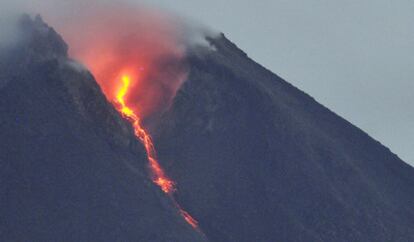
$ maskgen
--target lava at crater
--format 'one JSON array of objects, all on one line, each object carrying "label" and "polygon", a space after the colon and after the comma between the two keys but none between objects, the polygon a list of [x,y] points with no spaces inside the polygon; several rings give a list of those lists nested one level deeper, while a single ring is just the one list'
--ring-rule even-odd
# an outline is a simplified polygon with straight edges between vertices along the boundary
[{"label": "lava at crater", "polygon": [[131,77],[135,78],[131,84],[130,89],[124,98],[125,103],[142,119],[146,119],[163,111],[170,105],[178,89],[186,78],[186,70],[184,62],[185,47],[182,35],[182,27],[178,20],[174,17],[154,9],[143,7],[137,7],[124,4],[108,3],[91,9],[87,8],[80,12],[60,27],[64,37],[69,43],[71,56],[81,61],[94,75],[110,102],[115,99],[120,77],[119,75],[127,73]]}]

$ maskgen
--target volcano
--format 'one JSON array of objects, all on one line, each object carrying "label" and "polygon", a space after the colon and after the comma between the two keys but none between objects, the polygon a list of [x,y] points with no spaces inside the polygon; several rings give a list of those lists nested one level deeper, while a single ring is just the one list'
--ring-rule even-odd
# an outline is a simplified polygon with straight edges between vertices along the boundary
[{"label": "volcano", "polygon": [[[25,15],[19,23],[23,38],[13,47],[0,50],[0,241],[170,241],[192,242],[201,241],[234,242],[270,241],[414,241],[414,170],[381,144],[304,93],[252,60],[225,36],[206,37],[206,45],[192,46],[186,54],[187,79],[179,89],[170,107],[157,117],[151,125],[150,134],[162,172],[153,178],[148,172],[149,149],[136,136],[136,118],[125,105],[121,105],[122,115],[106,97],[93,74],[67,56],[68,46],[58,34],[38,17],[33,19]],[[177,188],[172,195],[153,181],[166,176]],[[197,230],[183,218],[183,212],[197,220]],[[122,104],[125,91],[121,89],[118,100]],[[125,75],[124,85],[129,81]]]}]

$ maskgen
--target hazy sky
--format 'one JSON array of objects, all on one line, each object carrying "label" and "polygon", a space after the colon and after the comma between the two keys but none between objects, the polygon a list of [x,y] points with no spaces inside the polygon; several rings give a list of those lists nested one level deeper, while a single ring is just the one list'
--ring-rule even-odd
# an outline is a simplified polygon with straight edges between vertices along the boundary
[{"label": "hazy sky", "polygon": [[385,145],[407,162],[414,165],[414,0],[351,0],[343,1],[321,0],[263,0],[255,2],[250,0],[191,0],[151,0],[155,4],[196,19],[223,32],[254,59],[299,88],[305,91],[329,108],[358,126]]}]

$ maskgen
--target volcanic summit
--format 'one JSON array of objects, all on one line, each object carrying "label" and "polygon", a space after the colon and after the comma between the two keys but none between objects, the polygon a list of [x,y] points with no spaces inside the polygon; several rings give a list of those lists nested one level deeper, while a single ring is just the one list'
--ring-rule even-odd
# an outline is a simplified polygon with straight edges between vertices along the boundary
[{"label": "volcanic summit", "polygon": [[[23,38],[13,46],[0,51],[0,241],[130,241],[179,242],[212,241],[216,242],[291,241],[414,241],[414,170],[381,144],[301,91],[252,60],[223,34],[205,39],[206,43],[168,56],[161,66],[180,73],[174,77],[181,85],[175,86],[168,105],[148,120],[141,122],[140,115],[133,99],[125,101],[128,85],[135,75],[120,72],[113,93],[109,95],[96,79],[100,75],[87,70],[68,56],[68,46],[57,32],[38,18],[24,16],[18,23]],[[140,70],[142,66],[138,63],[135,70]],[[145,90],[140,90],[140,95],[146,95]]]}]

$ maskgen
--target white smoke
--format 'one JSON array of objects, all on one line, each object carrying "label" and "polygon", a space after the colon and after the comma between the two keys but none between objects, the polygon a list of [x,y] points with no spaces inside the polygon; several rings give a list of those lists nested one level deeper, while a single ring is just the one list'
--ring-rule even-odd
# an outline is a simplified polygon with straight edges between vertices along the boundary
[{"label": "white smoke", "polygon": [[[150,6],[143,1],[119,0],[70,0],[66,1],[52,0],[43,0],[39,1],[27,0],[17,0],[11,1],[7,0],[5,1],[0,1],[0,47],[8,46],[18,41],[19,34],[16,27],[19,16],[26,14],[33,16],[40,14],[45,21],[59,32],[68,22],[72,21],[78,17],[87,14],[91,9],[100,8],[106,8],[111,5],[116,4],[121,4],[128,5],[139,10],[142,6],[145,9],[156,9],[157,7]],[[199,23],[196,20],[176,15],[175,13],[162,9],[161,11],[171,16],[175,16],[176,21],[181,23],[182,41],[186,48],[191,49],[198,46],[202,46],[214,49],[206,39],[206,37],[214,38],[220,33]]]}]

